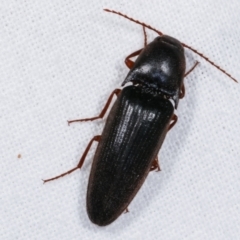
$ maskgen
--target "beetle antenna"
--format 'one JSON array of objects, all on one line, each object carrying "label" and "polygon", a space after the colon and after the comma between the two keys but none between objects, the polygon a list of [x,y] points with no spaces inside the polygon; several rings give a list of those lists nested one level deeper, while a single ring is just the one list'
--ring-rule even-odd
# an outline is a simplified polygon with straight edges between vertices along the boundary
[{"label": "beetle antenna", "polygon": [[163,33],[154,28],[149,25],[148,25],[143,22],[141,22],[126,15],[116,11],[107,9],[103,9],[104,11],[113,13],[121,16],[131,21],[141,25],[144,27],[145,27],[159,34],[159,35],[163,35]]},{"label": "beetle antenna", "polygon": [[189,49],[200,56],[201,57],[203,58],[212,65],[222,72],[234,81],[237,82],[239,82],[234,78],[232,76],[219,66],[217,65],[212,61],[201,53],[199,52],[195,49],[190,46],[186,45],[188,44],[182,43],[183,46]]},{"label": "beetle antenna", "polygon": [[[181,44],[186,48],[190,49],[192,51],[197,54],[208,62],[213,66],[215,67],[226,75],[234,81],[237,82],[239,82],[234,78],[227,72],[219,66],[217,65],[207,57],[203,55],[203,54],[199,52],[195,49],[188,45],[184,43]],[[161,36],[163,35],[163,33],[156,29],[152,27],[151,26],[130,17],[126,15],[121,13],[122,12],[113,11],[115,10],[104,9],[104,11],[110,12],[121,16],[131,21],[141,25],[144,27],[149,29],[157,33]]]}]

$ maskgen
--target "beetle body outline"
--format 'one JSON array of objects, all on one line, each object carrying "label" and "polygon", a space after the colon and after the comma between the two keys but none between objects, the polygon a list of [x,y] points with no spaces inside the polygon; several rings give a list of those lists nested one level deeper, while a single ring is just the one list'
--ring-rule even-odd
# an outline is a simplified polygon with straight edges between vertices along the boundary
[{"label": "beetle body outline", "polygon": [[[69,171],[51,179],[43,180],[46,182],[56,179],[72,172],[81,167],[90,148],[94,140],[99,142],[94,158],[89,179],[87,195],[87,210],[90,220],[94,223],[100,226],[105,226],[113,222],[127,208],[148,175],[149,171],[159,168],[156,158],[168,130],[172,128],[177,121],[177,117],[174,113],[174,108],[177,108],[179,99],[184,97],[185,90],[184,89],[183,78],[191,72],[196,66],[198,62],[185,74],[185,59],[183,47],[187,47],[207,61],[232,79],[237,82],[232,76],[198,51],[172,37],[165,35],[150,26],[133,19],[116,11],[105,9],[105,11],[111,12],[122,16],[143,26],[145,38],[145,47],[129,55],[125,61],[130,70],[122,86],[131,81],[134,85],[124,87],[122,91],[117,89],[111,94],[105,106],[99,116],[95,117],[70,121],[68,122],[85,121],[94,120],[103,117],[115,93],[119,97],[114,104],[108,116],[103,132],[102,136],[96,136],[90,141],[77,166]],[[158,33],[161,36],[156,37],[154,41],[147,45],[145,28],[148,28]],[[138,57],[135,63],[129,59],[137,55]],[[147,136],[151,136],[148,140]]]}]

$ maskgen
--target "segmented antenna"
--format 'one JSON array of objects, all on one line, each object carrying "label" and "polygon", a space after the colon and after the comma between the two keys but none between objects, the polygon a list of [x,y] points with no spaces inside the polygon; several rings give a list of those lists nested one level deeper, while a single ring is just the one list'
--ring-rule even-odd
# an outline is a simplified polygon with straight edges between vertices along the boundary
[{"label": "segmented antenna", "polygon": [[150,29],[155,32],[159,34],[159,35],[163,35],[163,33],[154,28],[149,25],[148,25],[143,22],[141,22],[132,18],[127,16],[128,15],[125,15],[120,12],[114,11],[115,10],[104,9],[104,11],[110,12],[121,16],[127,19],[143,26],[149,29]]},{"label": "segmented antenna", "polygon": [[195,49],[190,46],[186,45],[188,44],[182,43],[183,46],[189,49],[203,58],[212,65],[222,72],[230,78],[236,82],[239,82],[234,78],[232,76],[219,66],[217,65],[212,61],[201,53],[199,52]]},{"label": "segmented antenna", "polygon": [[[190,46],[184,43],[182,43],[183,47],[190,49],[192,51],[197,54],[208,62],[213,66],[222,72],[234,81],[237,82],[239,82],[234,78],[227,72],[219,66],[217,65],[207,57]],[[156,29],[152,27],[151,26],[130,17],[126,15],[121,13],[122,12],[113,11],[115,10],[104,9],[104,11],[110,12],[121,16],[131,21],[136,23],[137,24],[142,25],[142,26],[147,28],[157,33],[161,36],[163,35],[163,33]]]}]

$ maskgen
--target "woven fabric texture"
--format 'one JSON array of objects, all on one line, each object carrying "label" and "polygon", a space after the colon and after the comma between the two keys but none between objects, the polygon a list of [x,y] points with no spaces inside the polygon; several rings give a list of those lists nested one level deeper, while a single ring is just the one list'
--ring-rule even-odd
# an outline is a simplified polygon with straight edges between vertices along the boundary
[{"label": "woven fabric texture", "polygon": [[[166,34],[174,37],[200,51],[231,74],[240,81],[239,65],[240,61],[240,4],[238,0],[190,1],[174,0],[134,1],[130,0],[70,1],[22,1],[2,0],[0,6],[0,29],[1,33],[0,50],[0,103],[1,160],[0,165],[0,239],[6,240],[25,239],[91,240],[98,239],[139,239],[194,240],[198,239],[227,240],[240,239],[240,113],[240,86],[210,64],[190,50],[185,50],[187,69],[191,68],[197,60],[201,64],[185,79],[186,97],[180,101],[177,113],[179,119],[177,125],[168,133],[159,155],[162,172],[150,173],[142,188],[129,207],[129,213],[121,216],[112,224],[106,227],[97,227],[89,221],[86,211],[86,191],[89,174],[96,143],[92,148],[82,169],[56,181],[43,185],[41,179],[50,178],[76,166],[90,139],[95,135],[101,134],[106,118],[93,122],[68,125],[66,120],[95,116],[99,113],[111,92],[120,86],[128,71],[124,63],[125,56],[143,47],[144,41],[142,27],[123,18],[103,11],[106,8],[117,10],[153,26]],[[153,32],[147,29],[148,41],[152,40],[157,35]]]}]

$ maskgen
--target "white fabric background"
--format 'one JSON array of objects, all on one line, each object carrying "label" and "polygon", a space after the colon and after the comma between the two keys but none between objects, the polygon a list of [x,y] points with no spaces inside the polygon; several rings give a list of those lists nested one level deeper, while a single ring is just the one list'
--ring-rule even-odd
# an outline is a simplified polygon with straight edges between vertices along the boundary
[{"label": "white fabric background", "polygon": [[[62,179],[43,185],[41,179],[52,177],[75,166],[90,139],[101,132],[105,120],[67,126],[67,120],[97,115],[112,90],[120,86],[128,71],[124,63],[124,57],[143,46],[143,36],[141,27],[118,16],[102,11],[103,8],[115,9],[147,23],[199,50],[240,80],[239,64],[240,60],[240,4],[238,0],[190,1],[156,1],[127,1],[123,0],[81,1],[19,1],[3,0],[0,4],[0,29],[1,33],[0,52],[0,99],[1,156],[0,167],[0,239],[165,239],[169,240],[182,239],[240,239],[240,123],[240,86],[191,51],[186,50],[187,65],[189,69],[197,59],[201,63],[193,73],[185,79],[186,97],[180,102],[178,111],[179,121],[167,137],[159,154],[162,171],[158,173],[151,173],[137,196],[129,207],[130,213],[121,215],[113,224],[106,227],[98,227],[91,223],[87,216],[85,204],[86,188],[95,145],[88,156],[83,168]],[[156,36],[152,31],[148,31],[149,41]]]}]

